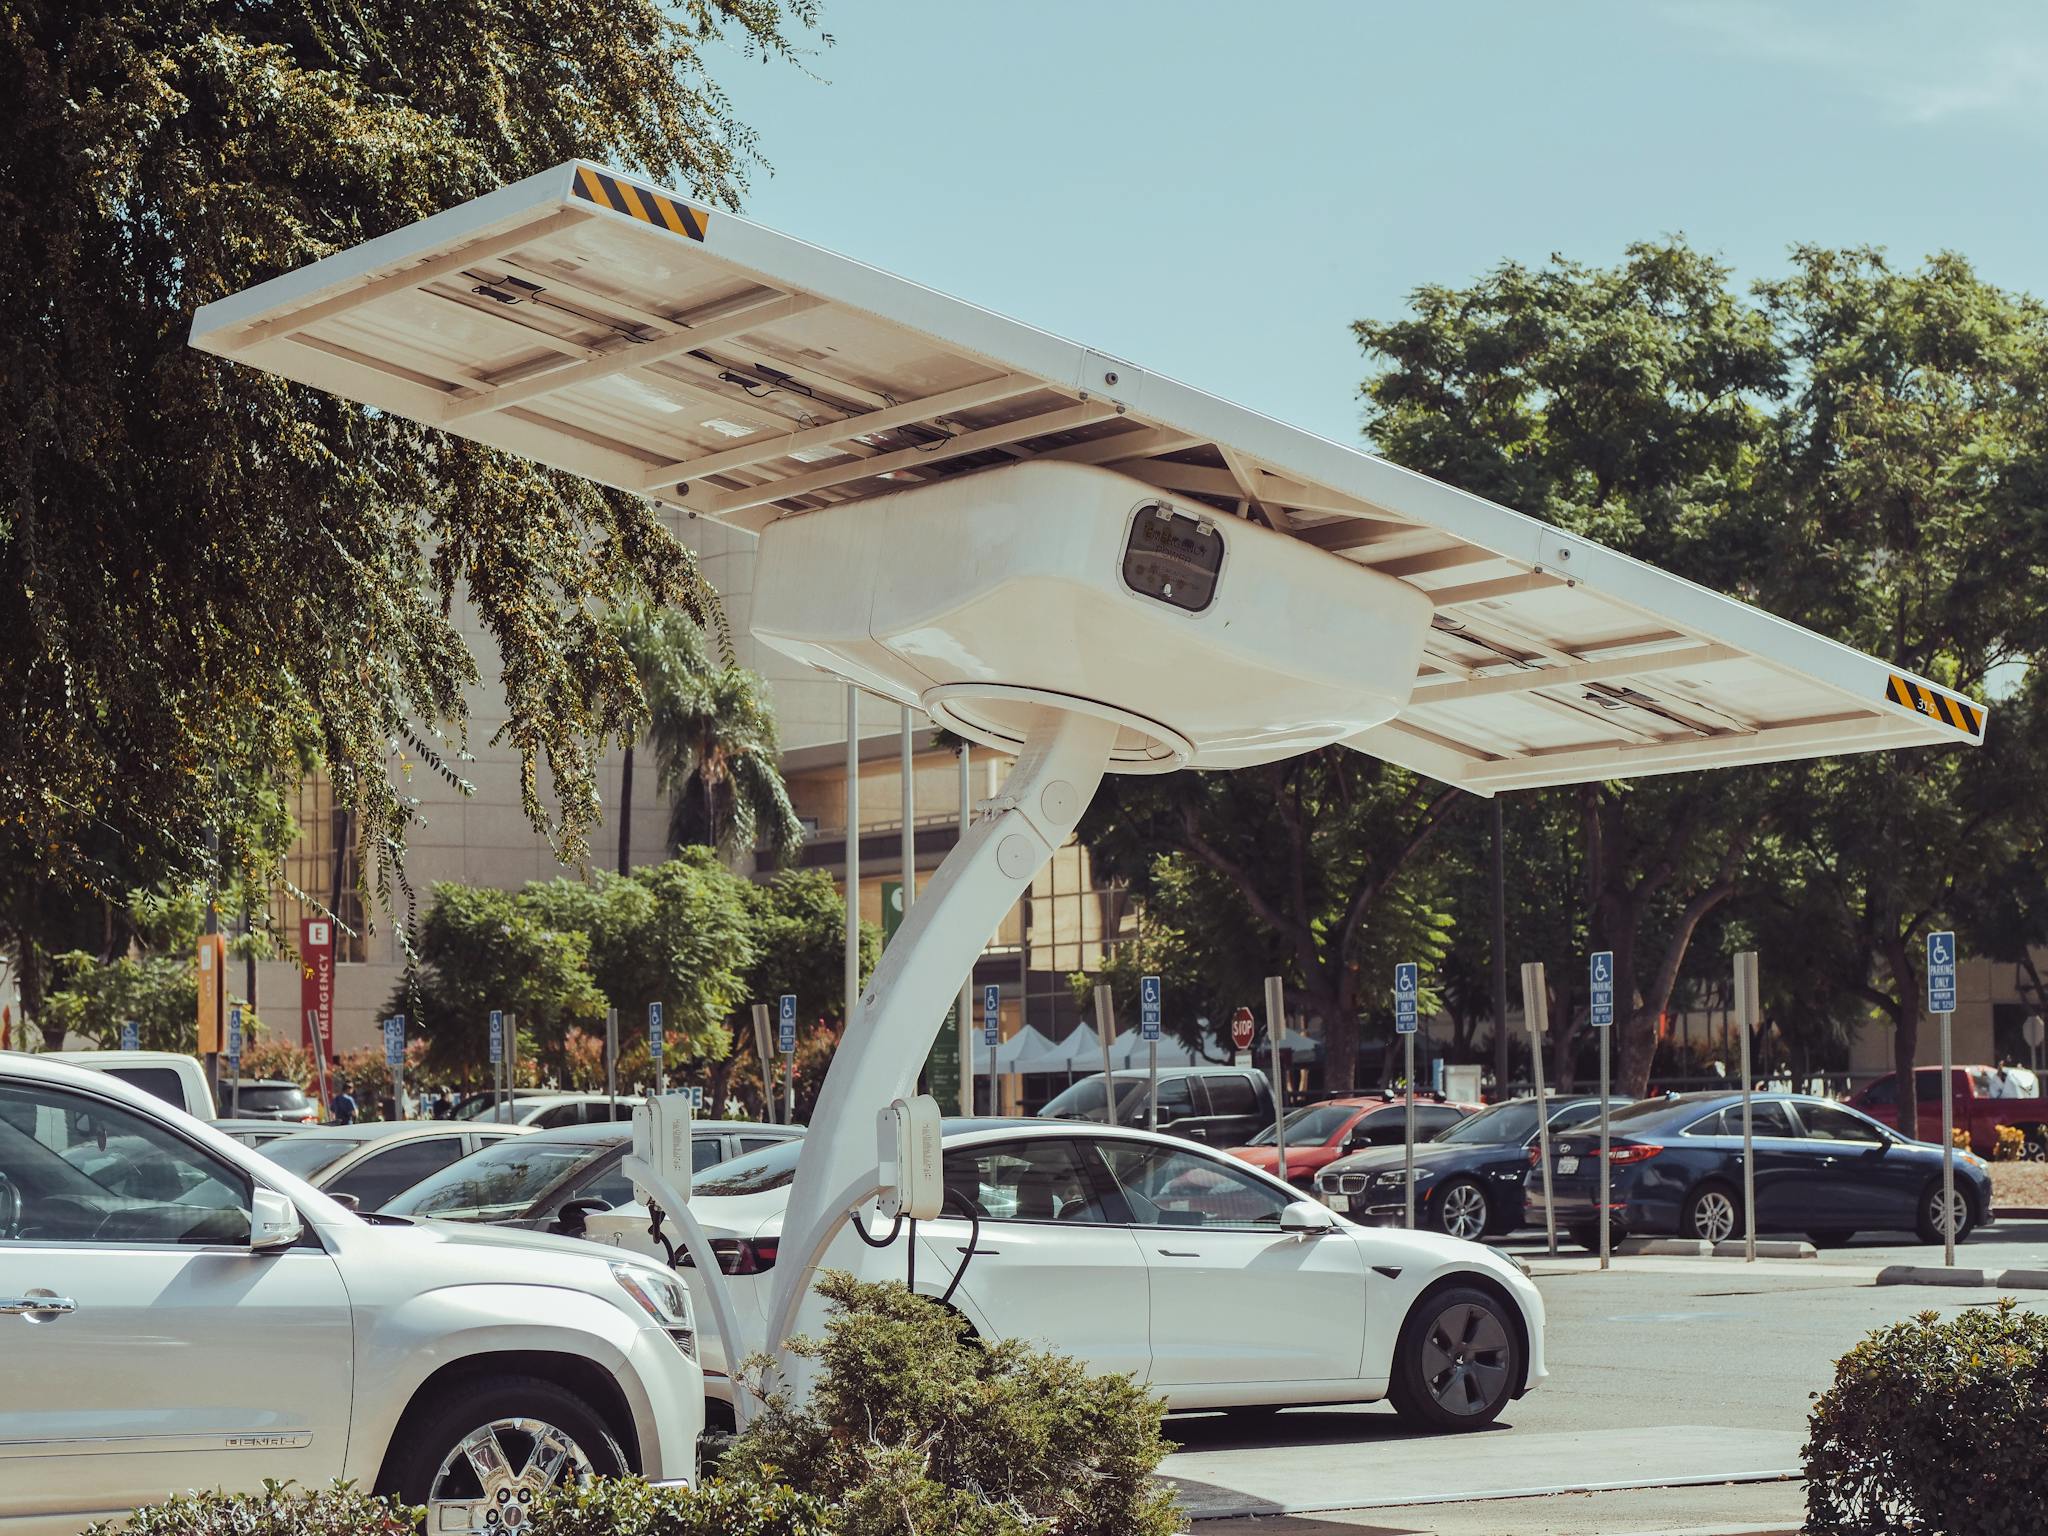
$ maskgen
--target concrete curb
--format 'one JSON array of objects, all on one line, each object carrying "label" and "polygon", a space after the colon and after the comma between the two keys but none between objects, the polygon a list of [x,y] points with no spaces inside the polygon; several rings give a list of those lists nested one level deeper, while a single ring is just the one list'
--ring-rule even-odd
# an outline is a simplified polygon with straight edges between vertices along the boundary
[{"label": "concrete curb", "polygon": [[1880,1270],[1874,1283],[1879,1286],[1896,1285],[1919,1285],[1982,1288],[1988,1284],[1986,1272],[1981,1269],[1948,1268],[1910,1265],[1892,1265]]},{"label": "concrete curb", "polygon": [[1674,1238],[1629,1238],[1615,1244],[1612,1251],[1617,1255],[1630,1256],[1707,1257],[1712,1253],[1712,1245],[1706,1241]]},{"label": "concrete curb", "polygon": [[[1802,1240],[1759,1240],[1755,1244],[1756,1258],[1804,1260],[1818,1259],[1818,1251],[1814,1245]],[[1744,1240],[1729,1240],[1714,1245],[1713,1252],[1716,1257],[1744,1258],[1748,1255]]]},{"label": "concrete curb", "polygon": [[2040,1206],[1994,1206],[1993,1215],[1995,1220],[2048,1220],[2048,1207]]}]

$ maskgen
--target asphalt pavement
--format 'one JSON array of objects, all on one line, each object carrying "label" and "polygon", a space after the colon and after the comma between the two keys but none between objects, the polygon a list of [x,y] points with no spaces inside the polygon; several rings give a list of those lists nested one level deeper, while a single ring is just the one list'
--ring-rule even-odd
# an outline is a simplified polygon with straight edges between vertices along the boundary
[{"label": "asphalt pavement", "polygon": [[[1835,1359],[1873,1328],[1932,1309],[1947,1313],[1997,1300],[1998,1288],[1876,1285],[1877,1273],[1892,1265],[1940,1266],[1943,1250],[1883,1234],[1804,1260],[1630,1258],[1601,1273],[1593,1257],[1565,1246],[1556,1259],[1527,1235],[1506,1245],[1532,1265],[1548,1309],[1548,1382],[1510,1407],[1495,1427],[1463,1436],[1413,1434],[1384,1406],[1289,1410],[1254,1428],[1214,1414],[1171,1419],[1167,1433],[1183,1446],[1161,1470],[1180,1481],[1183,1502],[1207,1536],[1243,1529],[1271,1536],[1370,1531],[1486,1531],[1503,1536],[1570,1536],[1577,1531],[1739,1533],[1798,1529],[1804,1490],[1796,1479],[1811,1395],[1828,1386]],[[1958,1265],[1990,1271],[2048,1267],[2048,1221],[2010,1221],[1975,1235],[1958,1249]],[[2048,1291],[2015,1292],[2025,1304],[2048,1309]]]}]

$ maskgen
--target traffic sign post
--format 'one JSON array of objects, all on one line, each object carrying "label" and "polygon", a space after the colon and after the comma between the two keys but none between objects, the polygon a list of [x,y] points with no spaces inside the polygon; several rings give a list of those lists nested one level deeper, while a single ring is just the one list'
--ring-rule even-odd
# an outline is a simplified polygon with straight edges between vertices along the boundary
[{"label": "traffic sign post", "polygon": [[406,1119],[403,1080],[405,1022],[403,1014],[385,1019],[383,1027],[386,1059],[391,1082],[394,1121]]},{"label": "traffic sign post", "polygon": [[239,1117],[239,1087],[240,1069],[243,1041],[243,1007],[239,1004],[230,1006],[227,1051],[231,1074],[231,1117]]},{"label": "traffic sign post", "polygon": [[1591,1026],[1599,1032],[1600,1156],[1600,1268],[1609,1269],[1611,1249],[1610,1086],[1611,1059],[1610,1044],[1614,1013],[1615,974],[1613,952],[1599,950],[1591,956],[1589,966],[1589,1017]]},{"label": "traffic sign post", "polygon": [[503,1118],[507,1080],[504,1021],[503,1011],[494,1009],[488,1012],[488,1030],[489,1062],[492,1069],[491,1088],[494,1120]]},{"label": "traffic sign post", "polygon": [[1158,1073],[1158,1042],[1160,1038],[1163,992],[1161,978],[1155,975],[1141,977],[1141,1037],[1148,1045],[1148,1074],[1147,1129],[1157,1132]]},{"label": "traffic sign post", "polygon": [[1957,968],[1955,934],[1951,931],[1930,932],[1926,941],[1927,981],[1927,1004],[1929,1012],[1938,1015],[1941,1051],[1943,1187],[1943,1206],[1944,1266],[1953,1268],[1955,1260],[1956,1203],[1954,1185],[1952,1018],[1957,1003]]},{"label": "traffic sign post", "polygon": [[[996,1052],[1000,1044],[1000,1004],[1001,990],[999,984],[989,983],[982,987],[982,1017],[983,1043],[988,1056],[989,1094],[988,1099],[989,1113],[998,1113],[998,1101]],[[973,1113],[974,1106],[971,1091],[968,1102],[963,1108],[963,1113]]]},{"label": "traffic sign post", "polygon": [[784,1123],[791,1124],[794,1120],[794,1056],[796,1048],[796,995],[783,993],[778,1000],[778,1045],[784,1059],[785,1078]]},{"label": "traffic sign post", "polygon": [[1250,1065],[1249,1053],[1256,1027],[1254,1017],[1250,1009],[1242,1006],[1234,1010],[1231,1021],[1231,1038],[1235,1053],[1235,1065]]},{"label": "traffic sign post", "polygon": [[132,1020],[123,1022],[121,1033],[121,1048],[125,1051],[134,1051],[139,1049],[139,1032],[137,1024]]},{"label": "traffic sign post", "polygon": [[1278,1177],[1284,1182],[1289,1178],[1284,1124],[1286,1111],[1281,1046],[1285,1023],[1284,982],[1280,976],[1265,977],[1264,987],[1270,1074],[1274,1106]]},{"label": "traffic sign post", "polygon": [[654,1087],[657,1096],[665,1092],[665,1065],[664,1004],[659,1001],[651,1001],[648,1005],[648,1036],[650,1056],[655,1076]]},{"label": "traffic sign post", "polygon": [[1525,1024],[1530,1036],[1532,1071],[1536,1100],[1539,1161],[1542,1177],[1544,1216],[1547,1250],[1553,1256],[1557,1251],[1553,1193],[1553,1180],[1548,1127],[1550,1113],[1544,1087],[1542,1052],[1547,1030],[1547,984],[1544,963],[1527,961],[1521,968]]},{"label": "traffic sign post", "polygon": [[1751,950],[1737,953],[1734,962],[1734,985],[1737,1020],[1740,1036],[1739,1069],[1741,1074],[1744,1253],[1746,1263],[1755,1260],[1755,1172],[1751,1041],[1760,1012],[1757,954]]},{"label": "traffic sign post", "polygon": [[1394,996],[1395,1026],[1404,1043],[1404,1088],[1406,1093],[1404,1172],[1406,1226],[1413,1230],[1416,1218],[1414,1155],[1416,1082],[1414,1046],[1419,1024],[1419,966],[1411,961],[1395,966]]}]

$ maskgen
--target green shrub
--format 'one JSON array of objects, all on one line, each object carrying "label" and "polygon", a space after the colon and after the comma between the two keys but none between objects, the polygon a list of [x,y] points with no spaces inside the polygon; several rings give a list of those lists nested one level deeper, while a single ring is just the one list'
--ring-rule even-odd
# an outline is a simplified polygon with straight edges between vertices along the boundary
[{"label": "green shrub", "polygon": [[802,1407],[775,1393],[719,1463],[721,1475],[738,1481],[787,1482],[831,1505],[839,1536],[1027,1536],[1170,1536],[1180,1525],[1172,1494],[1154,1483],[1151,1475],[1171,1446],[1160,1433],[1163,1404],[1123,1375],[1092,1375],[1078,1362],[1013,1341],[981,1342],[958,1315],[895,1284],[864,1284],[834,1272],[818,1285],[833,1309],[823,1340],[799,1340],[791,1349],[821,1368]]},{"label": "green shrub", "polygon": [[1809,1536],[1898,1536],[1922,1532],[1954,1536],[2034,1536],[2048,1526],[2048,1461],[2037,1453],[2048,1436],[2048,1319],[2005,1299],[1992,1309],[1972,1309],[1947,1322],[1932,1312],[1873,1332],[1838,1361],[1834,1384],[1816,1400],[1804,1453]]},{"label": "green shrub", "polygon": [[267,1479],[260,1494],[187,1493],[138,1510],[127,1521],[98,1523],[87,1528],[83,1536],[187,1536],[411,1536],[418,1530],[419,1512],[392,1501],[367,1495],[342,1482],[319,1490],[301,1490]]},{"label": "green shrub", "polygon": [[656,1488],[635,1477],[595,1481],[552,1491],[537,1501],[528,1530],[531,1536],[829,1536],[833,1529],[828,1510],[821,1502],[784,1485],[710,1478],[695,1489]]}]

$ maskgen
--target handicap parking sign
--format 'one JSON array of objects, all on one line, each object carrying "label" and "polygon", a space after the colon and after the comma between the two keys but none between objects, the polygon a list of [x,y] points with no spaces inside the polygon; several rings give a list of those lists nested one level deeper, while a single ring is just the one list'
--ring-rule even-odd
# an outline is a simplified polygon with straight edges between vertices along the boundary
[{"label": "handicap parking sign", "polygon": [[1162,1005],[1162,979],[1154,974],[1141,978],[1141,1038],[1146,1041],[1157,1041],[1160,1037]]},{"label": "handicap parking sign", "polygon": [[651,1001],[648,1005],[648,1032],[650,1055],[657,1067],[661,1064],[664,1053],[664,1004],[658,1001]]},{"label": "handicap parking sign", "polygon": [[384,1038],[387,1066],[395,1068],[403,1063],[405,1044],[405,1023],[403,1014],[385,1019],[384,1024]]},{"label": "handicap parking sign", "polygon": [[1403,1034],[1416,1034],[1418,1027],[1418,1005],[1419,967],[1415,962],[1397,964],[1395,979],[1395,1019],[1397,1032]]},{"label": "handicap parking sign", "polygon": [[1590,962],[1590,1025],[1596,1028],[1612,1027],[1614,1019],[1614,1002],[1615,982],[1613,953],[1608,950],[1593,953]]},{"label": "handicap parking sign", "polygon": [[1955,936],[1950,930],[1929,933],[1926,943],[1927,967],[1927,1007],[1931,1014],[1948,1014],[1956,1012],[1957,992],[1957,968]]},{"label": "handicap parking sign", "polygon": [[778,1026],[778,1050],[785,1054],[793,1054],[796,1047],[796,998],[794,994],[783,994],[779,999]]},{"label": "handicap parking sign", "polygon": [[984,1044],[991,1049],[999,1045],[1000,989],[999,984],[986,984],[982,989]]},{"label": "handicap parking sign", "polygon": [[503,1057],[503,1014],[501,1010],[490,1010],[489,1015],[489,1063],[494,1066],[501,1065]]}]

